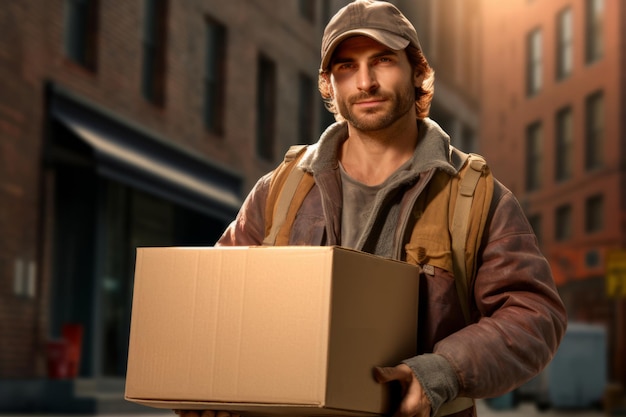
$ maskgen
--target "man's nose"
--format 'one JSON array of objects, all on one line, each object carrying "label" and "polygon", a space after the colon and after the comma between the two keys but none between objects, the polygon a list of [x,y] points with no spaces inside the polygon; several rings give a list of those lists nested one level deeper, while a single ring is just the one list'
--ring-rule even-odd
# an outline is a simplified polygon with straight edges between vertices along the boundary
[{"label": "man's nose", "polygon": [[362,91],[370,91],[375,90],[378,86],[375,75],[372,66],[364,65],[359,68],[357,75],[357,88]]}]

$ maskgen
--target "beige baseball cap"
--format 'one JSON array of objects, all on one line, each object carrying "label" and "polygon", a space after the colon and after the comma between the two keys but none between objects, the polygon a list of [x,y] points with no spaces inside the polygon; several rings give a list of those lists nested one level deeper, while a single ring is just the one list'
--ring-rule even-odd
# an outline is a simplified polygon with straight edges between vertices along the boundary
[{"label": "beige baseball cap", "polygon": [[328,66],[333,53],[340,42],[352,36],[363,35],[371,38],[394,50],[401,50],[411,44],[421,50],[418,37],[415,29],[411,22],[392,4],[385,1],[367,0],[356,0],[338,11],[326,26],[322,39],[321,52],[321,62],[320,69],[325,70]]}]

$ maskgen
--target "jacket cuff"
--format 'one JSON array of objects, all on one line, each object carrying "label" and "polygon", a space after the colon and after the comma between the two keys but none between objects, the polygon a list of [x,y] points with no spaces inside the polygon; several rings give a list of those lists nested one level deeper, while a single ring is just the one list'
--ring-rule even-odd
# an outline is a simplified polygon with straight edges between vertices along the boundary
[{"label": "jacket cuff", "polygon": [[459,386],[456,374],[448,361],[442,356],[435,354],[424,354],[402,361],[410,367],[422,386],[431,404],[431,416],[435,416],[443,403],[453,400],[458,396],[459,390]]}]

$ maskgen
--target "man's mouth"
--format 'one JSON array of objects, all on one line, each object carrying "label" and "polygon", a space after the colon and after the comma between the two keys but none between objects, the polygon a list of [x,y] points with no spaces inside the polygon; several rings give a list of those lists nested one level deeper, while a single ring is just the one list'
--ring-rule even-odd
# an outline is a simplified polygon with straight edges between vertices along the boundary
[{"label": "man's mouth", "polygon": [[381,97],[375,97],[371,98],[358,100],[353,101],[353,105],[366,107],[370,106],[374,106],[379,104],[385,101],[385,99]]}]

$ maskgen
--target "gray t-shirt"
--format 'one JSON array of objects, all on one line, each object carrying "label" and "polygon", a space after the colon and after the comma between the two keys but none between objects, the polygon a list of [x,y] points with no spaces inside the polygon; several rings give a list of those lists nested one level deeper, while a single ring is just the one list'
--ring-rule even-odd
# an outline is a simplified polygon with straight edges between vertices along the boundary
[{"label": "gray t-shirt", "polygon": [[356,248],[362,237],[365,231],[364,227],[367,223],[371,214],[378,192],[384,188],[384,183],[373,186],[369,186],[358,181],[349,176],[345,171],[342,165],[340,164],[343,197],[342,224],[341,230],[342,234],[341,239],[342,246]]},{"label": "gray t-shirt", "polygon": [[369,186],[354,179],[346,173],[340,162],[339,166],[341,175],[343,199],[341,245],[347,247],[365,251],[386,257],[393,257],[393,235],[398,218],[398,213],[400,198],[394,198],[400,190],[391,186],[398,173],[409,168],[413,161],[409,160],[381,184]]}]

